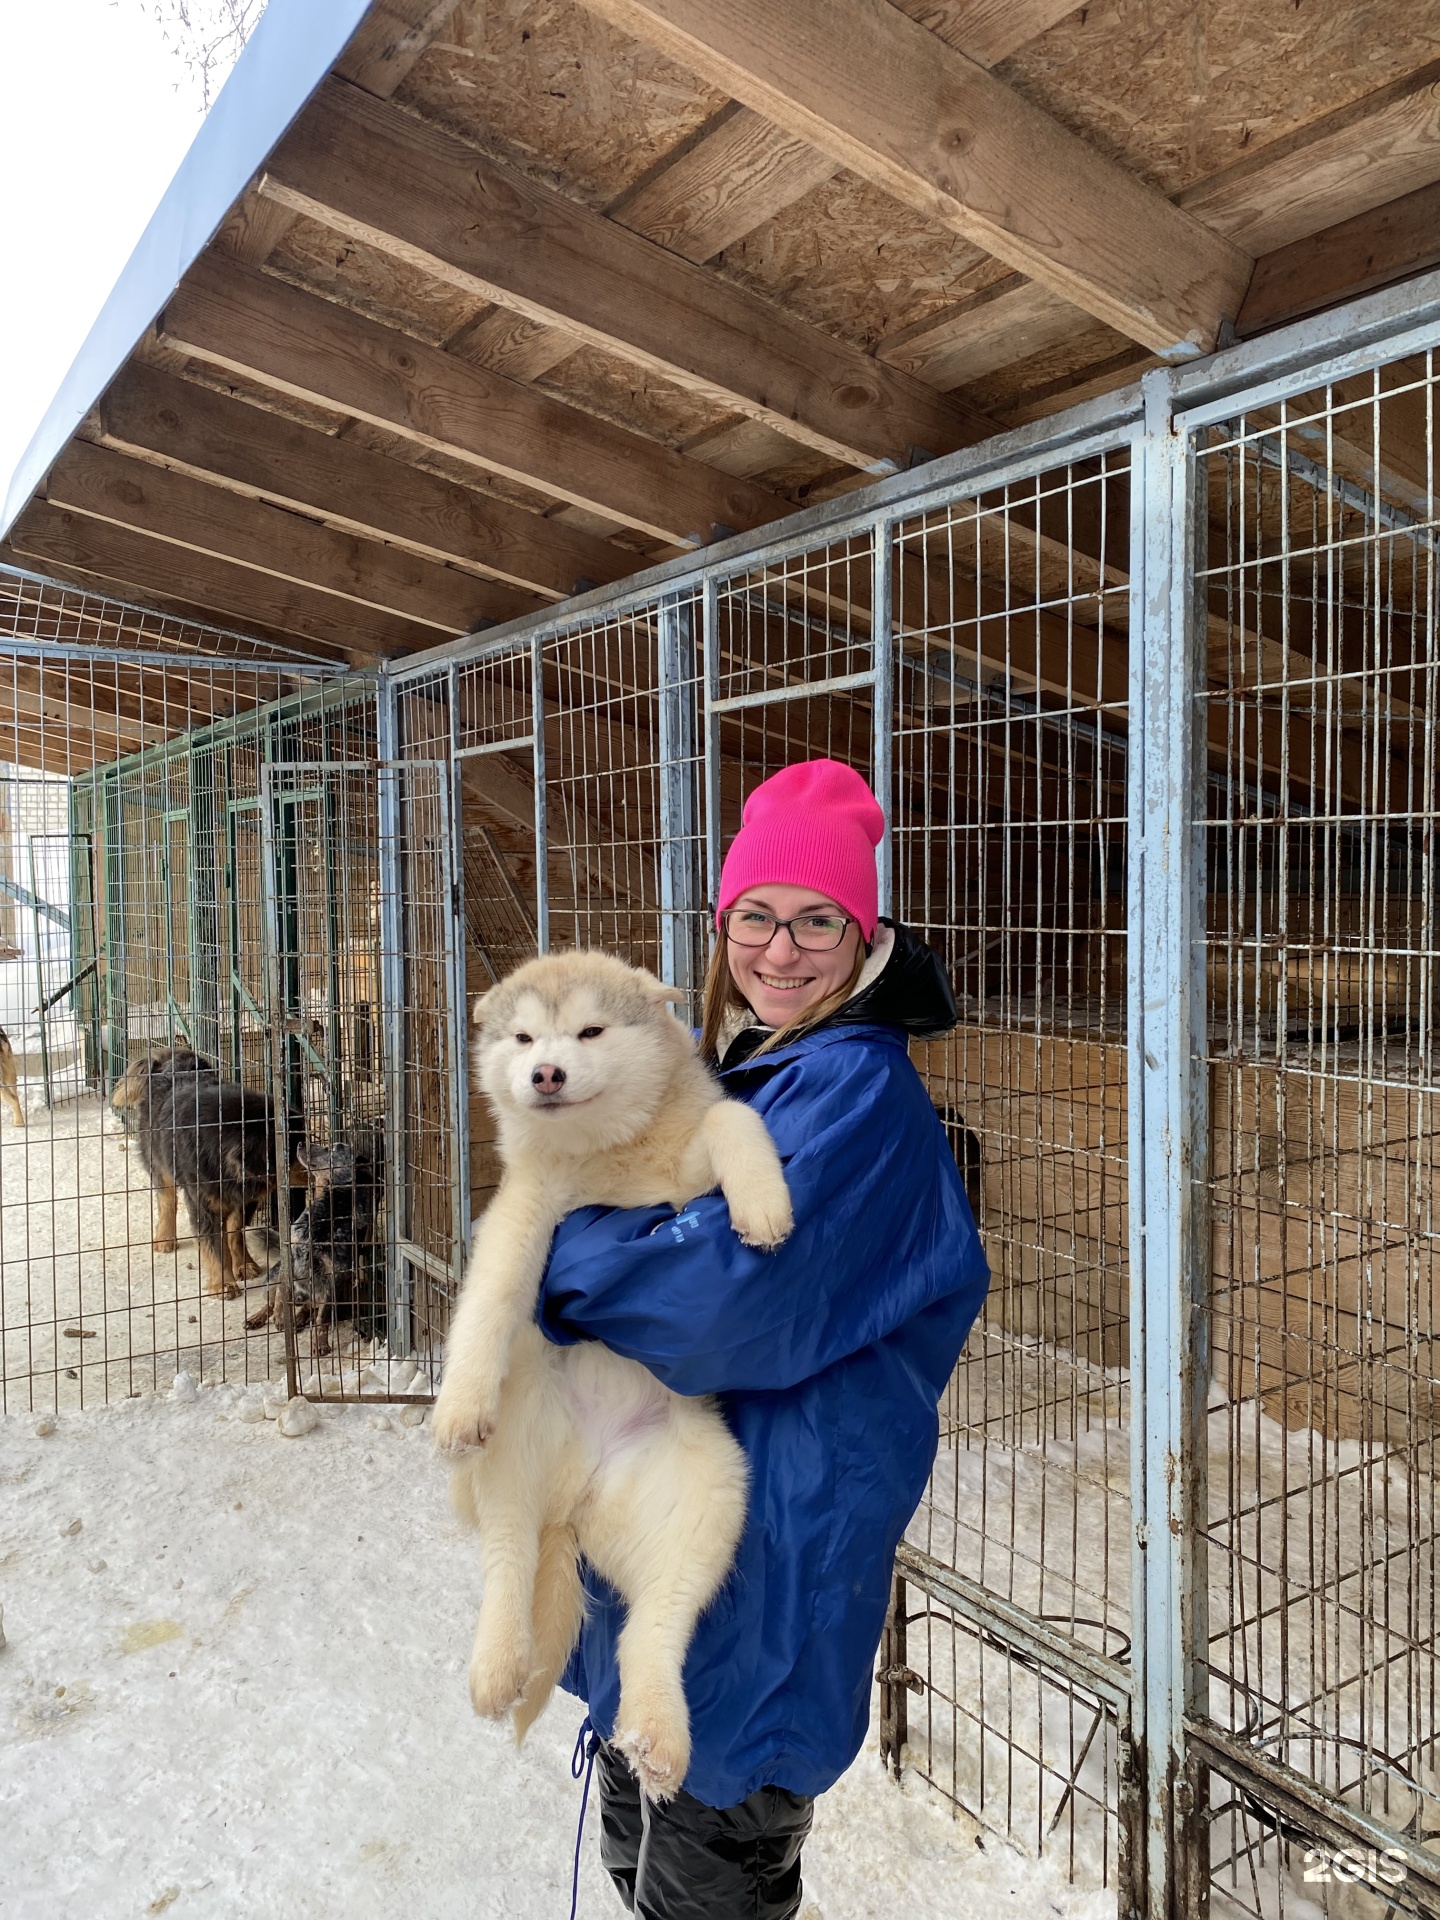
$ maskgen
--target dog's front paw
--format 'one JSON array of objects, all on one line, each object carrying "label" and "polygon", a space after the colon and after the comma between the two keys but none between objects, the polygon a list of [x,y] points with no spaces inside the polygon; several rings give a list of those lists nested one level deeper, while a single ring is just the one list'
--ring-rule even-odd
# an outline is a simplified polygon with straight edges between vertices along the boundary
[{"label": "dog's front paw", "polygon": [[438,1451],[450,1457],[459,1457],[484,1447],[493,1431],[494,1421],[485,1408],[478,1405],[474,1396],[456,1389],[447,1390],[443,1385],[436,1401],[432,1422],[434,1443]]},{"label": "dog's front paw", "polygon": [[669,1800],[679,1791],[688,1768],[690,1753],[688,1714],[682,1693],[673,1698],[648,1690],[644,1696],[631,1700],[622,1697],[611,1744],[624,1755],[645,1796],[656,1803]]},{"label": "dog's front paw", "polygon": [[157,1234],[152,1241],[153,1251],[167,1253],[175,1253],[178,1248],[177,1236],[173,1234]]},{"label": "dog's front paw", "polygon": [[764,1250],[772,1249],[785,1241],[793,1230],[794,1216],[788,1190],[782,1187],[780,1193],[769,1197],[759,1196],[752,1192],[738,1207],[732,1202],[730,1209],[732,1225],[743,1243]]},{"label": "dog's front paw", "polygon": [[242,1292],[241,1287],[233,1280],[228,1278],[221,1280],[213,1280],[207,1283],[206,1292],[212,1296],[227,1300],[239,1298]]}]

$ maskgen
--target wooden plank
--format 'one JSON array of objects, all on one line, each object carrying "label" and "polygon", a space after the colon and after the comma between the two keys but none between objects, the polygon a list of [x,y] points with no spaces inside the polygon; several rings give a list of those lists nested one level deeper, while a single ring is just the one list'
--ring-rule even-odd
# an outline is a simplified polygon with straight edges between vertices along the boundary
[{"label": "wooden plank", "polygon": [[[1440,179],[1440,61],[1266,147],[1177,195],[1177,204],[1245,248],[1264,254]],[[1091,324],[1088,314],[1059,304],[1053,293],[1021,277],[1012,278],[881,344],[876,354],[945,386],[968,383],[1033,352],[1077,336]],[[1006,424],[1021,424],[1040,415],[1033,405],[1006,412]],[[1090,389],[1073,380],[1058,390],[1066,401],[1089,397]],[[1298,255],[1265,276],[1274,285],[1301,266]],[[1012,349],[1016,339],[1026,342],[1021,353]]]},{"label": "wooden plank", "polygon": [[227,219],[216,238],[216,243],[220,250],[249,265],[262,266],[298,218],[292,211],[264,197],[252,186]]},{"label": "wooden plank", "polygon": [[447,352],[520,381],[537,380],[571,355],[580,344],[574,336],[530,320],[502,307],[490,307],[483,310],[445,341]]},{"label": "wooden plank", "polygon": [[356,607],[390,612],[436,630],[437,637],[452,637],[535,610],[544,601],[513,586],[479,578],[353,534],[336,530],[289,509],[227,491],[191,475],[137,459],[124,452],[74,439],[53,466],[45,490],[51,504],[149,534],[190,551],[225,558],[283,580],[312,587]]},{"label": "wooden plank", "polygon": [[[608,209],[610,217],[697,263],[714,257],[837,173],[836,160],[745,107],[732,103]],[[936,6],[932,0],[901,0],[901,9],[984,68],[993,67],[1075,9],[1071,0],[961,0]]]},{"label": "wooden plank", "polygon": [[456,12],[455,0],[374,0],[336,63],[335,72],[378,98],[389,99]]},{"label": "wooden plank", "polygon": [[1089,317],[1048,287],[1019,275],[1010,275],[965,300],[881,342],[876,355],[888,364],[900,366],[943,391],[969,384],[998,369],[1068,340],[1092,324]]},{"label": "wooden plank", "polygon": [[1076,0],[892,0],[897,8],[951,47],[988,69],[997,65],[1078,9]]},{"label": "wooden plank", "polygon": [[449,481],[165,372],[132,362],[104,396],[98,410],[103,443],[142,454],[239,492],[322,514],[330,524],[395,542],[427,558],[481,568],[494,577],[554,599],[568,596],[582,579],[609,585],[641,564],[633,554]]},{"label": "wooden plank", "polygon": [[30,503],[10,533],[9,546],[29,560],[81,572],[141,603],[152,593],[208,610],[209,616],[243,629],[257,622],[266,632],[296,636],[310,651],[357,666],[370,665],[378,658],[403,655],[433,642],[433,632],[413,623],[289,583],[235,563],[181,549],[170,543],[36,500]]},{"label": "wooden plank", "polygon": [[260,379],[273,388],[369,422],[677,544],[707,542],[717,521],[743,530],[782,516],[789,504],[749,482],[729,477],[634,433],[589,416],[523,384],[466,363],[350,310],[212,255],[197,261],[157,322],[162,341],[213,365]]},{"label": "wooden plank", "polygon": [[[58,551],[38,566],[34,557],[17,551],[8,539],[0,544],[0,562],[34,571],[59,587],[71,587],[61,639],[66,643],[126,650],[160,642],[182,668],[190,661],[261,673],[270,671],[270,657],[290,663],[336,659],[332,650],[302,643],[295,635],[270,627],[252,616],[241,625],[208,607],[186,600],[182,590],[150,587],[142,593],[128,594],[123,584]],[[131,602],[121,611],[116,611],[117,600]]]},{"label": "wooden plank", "polygon": [[1346,300],[1440,264],[1440,182],[1436,182],[1261,257],[1237,323],[1237,333],[1243,338]]},{"label": "wooden plank", "polygon": [[1223,321],[1237,313],[1250,274],[1251,258],[1091,147],[884,0],[791,0],[781,9],[764,0],[584,0],[587,6],[893,195],[1157,352],[1209,351]]},{"label": "wooden plank", "polygon": [[838,461],[878,472],[904,460],[911,446],[941,452],[981,439],[987,430],[970,411],[732,282],[721,279],[467,146],[451,135],[334,81],[323,87],[268,163],[262,190],[361,244],[376,248],[434,278],[571,333],[719,406],[765,420]]},{"label": "wooden plank", "polygon": [[1177,195],[1177,203],[1254,255],[1263,254],[1440,180],[1440,61],[1435,61],[1394,83],[1300,129]]},{"label": "wooden plank", "polygon": [[696,263],[712,258],[839,171],[833,158],[743,107],[731,106],[707,126],[702,137],[689,142],[608,209],[611,218]]}]

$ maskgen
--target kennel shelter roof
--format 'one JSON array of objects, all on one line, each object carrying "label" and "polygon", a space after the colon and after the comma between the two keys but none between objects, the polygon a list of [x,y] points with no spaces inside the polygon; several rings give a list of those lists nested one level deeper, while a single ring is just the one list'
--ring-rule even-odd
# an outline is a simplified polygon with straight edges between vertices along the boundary
[{"label": "kennel shelter roof", "polygon": [[273,0],[29,448],[6,506],[0,559],[343,667],[406,655],[537,609],[1132,382],[1146,367],[1206,353],[1440,263],[1440,6],[1345,0],[1108,0],[1078,9],[1059,0],[695,0]]}]

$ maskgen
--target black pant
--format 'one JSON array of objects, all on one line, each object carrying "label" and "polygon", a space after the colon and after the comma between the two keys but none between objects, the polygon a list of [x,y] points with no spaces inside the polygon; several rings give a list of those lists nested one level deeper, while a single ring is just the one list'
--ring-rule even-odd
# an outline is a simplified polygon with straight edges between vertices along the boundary
[{"label": "black pant", "polygon": [[642,1920],[794,1920],[801,1903],[800,1854],[812,1823],[813,1799],[778,1787],[763,1787],[735,1806],[714,1810],[682,1790],[663,1806],[645,1800],[624,1758],[601,1742],[595,1759],[600,1782],[601,1858],[627,1907]]}]

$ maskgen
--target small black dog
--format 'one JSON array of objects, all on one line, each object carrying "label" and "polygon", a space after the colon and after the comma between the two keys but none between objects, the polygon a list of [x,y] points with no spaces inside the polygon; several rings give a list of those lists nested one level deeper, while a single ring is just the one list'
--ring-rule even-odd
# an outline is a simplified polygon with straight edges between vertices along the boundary
[{"label": "small black dog", "polygon": [[[384,1141],[377,1133],[359,1148],[342,1141],[326,1147],[301,1147],[296,1155],[314,1180],[314,1198],[291,1228],[291,1253],[296,1330],[310,1324],[315,1353],[328,1354],[331,1349],[330,1331],[342,1321],[351,1320],[359,1337],[372,1338],[385,1330],[385,1309],[376,1286],[372,1257],[377,1214],[383,1182]],[[278,1260],[271,1265],[265,1305],[246,1320],[252,1330],[279,1316],[282,1297],[281,1268]]]},{"label": "small black dog", "polygon": [[133,1136],[159,1196],[154,1246],[159,1252],[176,1249],[176,1191],[183,1193],[198,1238],[201,1268],[208,1292],[226,1298],[238,1297],[246,1275],[262,1271],[248,1257],[244,1242],[244,1227],[277,1186],[272,1102],[264,1093],[224,1080],[213,1063],[185,1048],[152,1052],[131,1065],[113,1093],[111,1103]]}]

